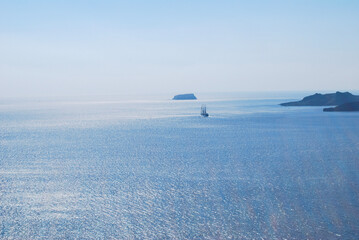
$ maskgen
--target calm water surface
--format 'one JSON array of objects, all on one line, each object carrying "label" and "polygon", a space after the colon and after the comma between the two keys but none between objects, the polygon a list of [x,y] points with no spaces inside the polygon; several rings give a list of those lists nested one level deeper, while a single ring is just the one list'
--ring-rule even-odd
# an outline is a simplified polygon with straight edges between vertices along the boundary
[{"label": "calm water surface", "polygon": [[[320,107],[297,107],[289,108],[278,106],[284,99],[244,99],[236,96],[229,98],[205,98],[201,101],[172,101],[159,98],[150,100],[100,99],[0,100],[0,239],[195,239],[359,239],[359,113],[324,113]],[[198,117],[201,103],[206,103],[210,118]]]}]

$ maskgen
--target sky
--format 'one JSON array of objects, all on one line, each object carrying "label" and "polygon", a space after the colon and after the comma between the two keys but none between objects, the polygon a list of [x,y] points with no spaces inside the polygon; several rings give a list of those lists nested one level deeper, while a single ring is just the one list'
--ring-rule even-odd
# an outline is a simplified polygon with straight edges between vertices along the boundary
[{"label": "sky", "polygon": [[64,0],[60,1],[38,0],[0,0],[0,97],[57,96],[143,94],[199,92],[284,91],[300,91],[359,90],[359,0],[285,0],[281,1],[235,0],[133,0],[129,1],[111,0]]}]

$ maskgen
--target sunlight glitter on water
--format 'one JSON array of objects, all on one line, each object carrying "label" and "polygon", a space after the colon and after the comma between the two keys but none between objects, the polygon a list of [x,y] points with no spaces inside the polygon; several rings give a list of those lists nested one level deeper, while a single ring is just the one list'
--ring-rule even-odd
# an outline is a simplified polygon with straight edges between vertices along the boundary
[{"label": "sunlight glitter on water", "polygon": [[206,119],[199,116],[200,102],[179,103],[166,101],[142,103],[92,102],[77,105],[47,103],[25,111],[22,107],[0,107],[0,185],[1,237],[27,239],[71,238],[132,239],[140,238],[203,239],[233,238],[242,239],[316,239],[357,238],[359,233],[357,226],[358,207],[358,135],[357,114],[325,114],[318,108],[301,108],[289,109],[278,106],[279,100],[232,100],[207,103],[211,118]]}]

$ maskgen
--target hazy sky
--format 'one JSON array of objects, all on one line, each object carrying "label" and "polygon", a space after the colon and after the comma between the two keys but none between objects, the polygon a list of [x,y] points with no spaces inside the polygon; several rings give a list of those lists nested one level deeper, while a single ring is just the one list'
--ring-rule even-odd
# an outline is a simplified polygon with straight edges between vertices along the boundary
[{"label": "hazy sky", "polygon": [[166,93],[225,91],[318,90],[338,89],[343,90],[359,89],[359,0],[341,0],[255,1],[206,0],[120,1],[76,1],[0,0],[0,97],[23,96],[46,96],[107,94]]}]

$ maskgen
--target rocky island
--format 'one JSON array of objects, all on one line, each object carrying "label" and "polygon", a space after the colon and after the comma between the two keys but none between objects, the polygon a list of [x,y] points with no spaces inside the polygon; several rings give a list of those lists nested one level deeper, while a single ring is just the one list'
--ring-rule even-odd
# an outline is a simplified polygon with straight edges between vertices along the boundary
[{"label": "rocky island", "polygon": [[175,95],[172,100],[195,100],[197,99],[195,95],[192,93],[188,94],[183,94]]},{"label": "rocky island", "polygon": [[352,103],[348,103],[342,104],[338,106],[330,108],[324,108],[323,111],[326,112],[335,112],[352,111],[359,111],[359,102],[350,102]]},{"label": "rocky island", "polygon": [[305,97],[300,101],[284,103],[283,103],[279,105],[286,106],[334,106],[352,102],[359,102],[359,96],[354,95],[348,92],[337,92],[335,93],[325,94],[321,94],[317,93],[313,95]]}]

